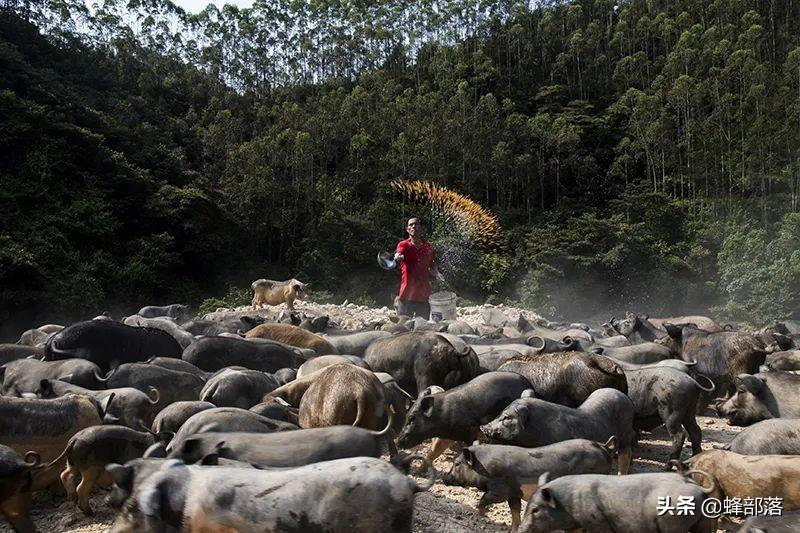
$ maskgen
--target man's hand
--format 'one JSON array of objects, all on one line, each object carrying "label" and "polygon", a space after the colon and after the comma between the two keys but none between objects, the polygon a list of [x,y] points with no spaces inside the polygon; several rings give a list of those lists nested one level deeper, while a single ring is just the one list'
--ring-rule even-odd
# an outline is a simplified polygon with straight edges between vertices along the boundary
[{"label": "man's hand", "polygon": [[399,253],[395,253],[394,258],[395,261],[399,263],[403,261],[404,261],[404,255]]}]

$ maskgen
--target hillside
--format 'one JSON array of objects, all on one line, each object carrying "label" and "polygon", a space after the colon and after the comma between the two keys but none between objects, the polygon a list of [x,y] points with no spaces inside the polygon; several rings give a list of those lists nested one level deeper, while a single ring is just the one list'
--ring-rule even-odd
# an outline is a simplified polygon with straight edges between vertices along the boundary
[{"label": "hillside", "polygon": [[[93,12],[78,0],[55,3],[7,1],[0,18],[0,129],[6,156],[0,162],[0,319],[4,335],[28,324],[123,310],[145,303],[184,301],[197,305],[210,296],[242,305],[241,288],[260,277],[310,280],[321,299],[389,306],[397,279],[373,266],[376,251],[395,247],[407,215],[420,213],[431,223],[434,241],[442,249],[448,286],[472,301],[518,304],[548,316],[593,317],[626,309],[673,314],[713,309],[727,320],[759,324],[792,314],[800,302],[800,219],[796,213],[800,165],[800,10],[798,3],[681,0],[676,2],[590,0],[477,4],[465,1],[256,3],[252,9],[212,8],[190,16],[169,2],[107,2]],[[388,186],[394,178],[431,180],[476,200],[500,217],[508,243],[504,249],[482,249],[453,231],[451,221],[412,203]]]}]

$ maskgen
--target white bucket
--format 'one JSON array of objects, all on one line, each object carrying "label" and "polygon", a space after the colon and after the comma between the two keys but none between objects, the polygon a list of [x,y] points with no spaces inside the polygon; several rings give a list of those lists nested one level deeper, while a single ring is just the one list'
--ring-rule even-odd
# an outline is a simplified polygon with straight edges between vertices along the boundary
[{"label": "white bucket", "polygon": [[447,291],[441,291],[431,295],[429,298],[429,302],[431,310],[430,315],[430,320],[434,321],[447,320],[456,320],[456,306],[457,296],[455,293]]}]

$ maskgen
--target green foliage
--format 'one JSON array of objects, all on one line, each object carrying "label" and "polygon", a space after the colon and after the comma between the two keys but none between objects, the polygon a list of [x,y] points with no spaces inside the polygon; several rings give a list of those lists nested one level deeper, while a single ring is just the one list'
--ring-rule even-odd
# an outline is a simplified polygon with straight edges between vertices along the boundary
[{"label": "green foliage", "polygon": [[800,213],[791,213],[784,216],[776,226],[774,233],[747,223],[730,224],[717,259],[720,276],[720,288],[728,297],[727,302],[716,310],[728,320],[762,324],[778,318],[791,318],[800,304]]},{"label": "green foliage", "polygon": [[658,195],[627,193],[618,201],[627,207],[625,212],[616,212],[613,208],[585,213],[535,226],[518,243],[516,259],[518,274],[514,299],[532,308],[557,316],[592,316],[601,317],[612,309],[648,310],[653,313],[665,313],[675,308],[703,307],[707,295],[704,289],[701,266],[690,261],[691,234],[686,227],[685,205]]},{"label": "green foliage", "polygon": [[517,300],[544,314],[579,317],[634,308],[651,312],[701,312],[716,304],[728,317],[753,323],[788,314],[797,307],[794,268],[798,248],[793,216],[800,202],[800,7],[796,3],[599,1],[470,3],[459,0],[424,2],[257,2],[249,9],[210,7],[191,15],[169,3],[108,1],[89,12],[81,0],[54,3],[11,0],[0,11],[0,204],[0,278],[3,327],[10,331],[35,321],[67,321],[109,310],[176,301],[197,301],[260,277],[310,280],[322,298],[391,304],[398,276],[375,267],[375,252],[394,249],[408,216],[425,212],[389,190],[391,179],[431,179],[491,208],[501,219],[510,239],[505,250],[477,250],[443,221],[434,220],[433,235],[448,287],[470,300]]},{"label": "green foliage", "polygon": [[200,316],[216,311],[217,308],[231,308],[244,306],[250,304],[252,300],[252,291],[248,288],[244,288],[230,287],[227,294],[221,298],[206,298],[199,305],[197,314]]}]

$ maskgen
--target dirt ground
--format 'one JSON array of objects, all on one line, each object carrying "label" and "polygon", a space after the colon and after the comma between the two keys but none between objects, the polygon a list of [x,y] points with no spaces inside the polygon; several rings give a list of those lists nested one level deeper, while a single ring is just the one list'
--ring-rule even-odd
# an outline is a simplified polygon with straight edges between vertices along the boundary
[{"label": "dirt ground", "polygon": [[[476,506],[481,494],[477,489],[447,486],[437,483],[430,491],[417,495],[414,525],[414,532],[446,532],[451,533],[479,531],[506,532],[510,526],[510,513],[506,503],[492,506],[486,516],[482,517],[477,513]],[[99,489],[92,499],[93,505],[97,513],[95,517],[87,517],[60,496],[39,495],[35,497],[31,515],[40,532],[66,532],[70,533],[104,531],[110,524],[114,516],[110,508],[104,503],[107,493]],[[634,451],[632,473],[659,472],[669,452],[670,444],[667,433],[661,427],[650,434],[645,433]],[[703,449],[710,449],[715,445],[721,445],[730,441],[742,428],[728,426],[725,420],[709,416],[697,417],[703,432]],[[453,459],[452,451],[435,460],[435,467],[440,475],[448,471]],[[12,531],[5,522],[0,522],[0,532]],[[683,457],[687,458],[690,453],[688,439]],[[427,443],[417,448],[418,453],[426,451]]]}]

